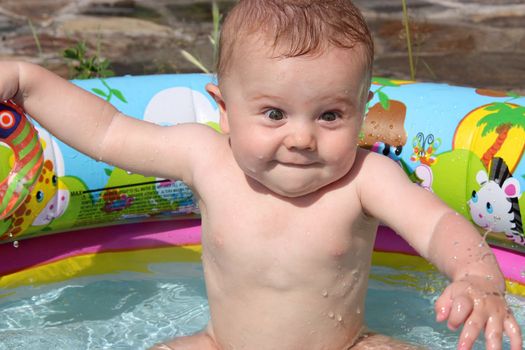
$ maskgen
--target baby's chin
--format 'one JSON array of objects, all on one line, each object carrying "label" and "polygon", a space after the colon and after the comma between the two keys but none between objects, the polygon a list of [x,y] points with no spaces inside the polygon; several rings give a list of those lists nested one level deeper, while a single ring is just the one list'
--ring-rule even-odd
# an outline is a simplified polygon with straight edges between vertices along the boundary
[{"label": "baby's chin", "polygon": [[325,183],[319,183],[319,182],[303,184],[298,185],[297,183],[275,183],[264,179],[260,179],[255,177],[249,176],[254,180],[260,185],[270,192],[279,196],[289,198],[298,198],[310,195],[316,193],[329,184],[329,182]]},{"label": "baby's chin", "polygon": [[280,196],[290,198],[297,198],[306,196],[315,193],[319,190],[325,186],[319,186],[309,189],[311,188],[292,189],[276,187],[272,188],[268,187],[267,188],[274,193]]}]

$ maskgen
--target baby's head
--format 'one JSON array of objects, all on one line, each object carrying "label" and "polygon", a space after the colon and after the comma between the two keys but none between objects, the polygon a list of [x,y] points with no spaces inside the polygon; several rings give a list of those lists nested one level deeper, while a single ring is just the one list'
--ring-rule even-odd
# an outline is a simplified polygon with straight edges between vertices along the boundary
[{"label": "baby's head", "polygon": [[207,89],[219,105],[221,130],[229,135],[230,147],[235,160],[245,174],[274,193],[288,197],[297,197],[312,193],[340,179],[352,169],[357,152],[357,145],[370,85],[373,47],[369,31],[360,13],[349,0],[241,0],[228,15],[222,28],[218,69],[219,85],[208,84]]},{"label": "baby's head", "polygon": [[367,71],[371,74],[374,51],[372,38],[363,16],[350,0],[240,0],[238,4],[231,10],[223,24],[221,30],[217,68],[217,73],[219,80],[228,74],[239,51],[240,44],[246,42],[247,37],[262,41],[271,49],[275,57],[294,57],[306,55],[317,55],[330,46],[345,49],[353,49],[359,46],[362,59]]}]

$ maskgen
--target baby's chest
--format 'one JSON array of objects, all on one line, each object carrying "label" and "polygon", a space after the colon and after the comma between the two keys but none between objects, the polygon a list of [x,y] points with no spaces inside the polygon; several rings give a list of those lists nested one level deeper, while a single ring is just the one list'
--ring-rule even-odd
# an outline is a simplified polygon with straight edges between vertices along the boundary
[{"label": "baby's chest", "polygon": [[374,236],[373,231],[357,229],[348,219],[323,217],[319,215],[309,215],[297,214],[286,219],[280,214],[276,214],[272,217],[269,213],[262,213],[268,218],[262,221],[261,216],[247,216],[238,220],[220,220],[209,226],[203,234],[203,251],[208,271],[225,284],[247,283],[253,286],[263,286],[281,290],[290,290],[300,286],[329,285],[344,271],[355,269],[368,260]]},{"label": "baby's chest", "polygon": [[303,274],[311,268],[320,266],[335,268],[351,253],[369,249],[374,238],[374,224],[367,221],[362,212],[359,199],[350,188],[343,188],[335,191],[324,193],[317,197],[306,200],[283,200],[267,193],[258,193],[240,181],[234,186],[233,181],[227,180],[219,186],[212,186],[204,195],[201,205],[203,225],[203,247],[204,259],[227,275],[238,276],[243,273],[257,273],[261,271],[280,271],[285,276],[297,272]]},{"label": "baby's chest", "polygon": [[305,264],[326,264],[335,261],[348,254],[350,250],[358,249],[362,246],[364,234],[363,225],[358,222],[363,218],[350,209],[336,213],[337,209],[329,210],[324,206],[296,207],[290,207],[275,205],[267,206],[259,203],[259,205],[231,206],[219,209],[219,216],[216,211],[207,216],[203,241],[207,250],[223,261],[234,260],[236,264],[248,264],[292,266],[296,263]]}]

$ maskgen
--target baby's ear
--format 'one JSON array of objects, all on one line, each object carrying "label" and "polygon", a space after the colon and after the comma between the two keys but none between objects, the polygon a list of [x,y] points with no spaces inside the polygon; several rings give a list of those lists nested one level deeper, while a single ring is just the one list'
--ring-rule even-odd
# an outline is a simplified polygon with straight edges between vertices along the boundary
[{"label": "baby's ear", "polygon": [[220,89],[217,85],[210,83],[205,86],[206,90],[215,101],[218,105],[220,116],[220,120],[219,122],[222,133],[229,133],[229,125],[227,115],[226,105],[221,93]]}]

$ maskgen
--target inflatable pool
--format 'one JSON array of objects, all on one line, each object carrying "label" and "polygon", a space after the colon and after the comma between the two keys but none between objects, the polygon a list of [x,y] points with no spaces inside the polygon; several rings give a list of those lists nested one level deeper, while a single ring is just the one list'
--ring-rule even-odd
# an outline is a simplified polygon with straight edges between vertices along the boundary
[{"label": "inflatable pool", "polygon": [[[46,131],[37,125],[42,152],[25,176],[31,192],[16,200],[16,209],[8,208],[0,225],[0,296],[12,295],[21,286],[35,286],[74,279],[80,277],[129,271],[147,273],[151,264],[161,262],[200,262],[200,230],[199,211],[191,191],[181,182],[138,175],[89,159],[54,138]],[[522,158],[525,148],[525,97],[515,94],[445,85],[374,78],[372,89],[376,93],[368,108],[368,113],[360,138],[360,145],[393,158],[413,181],[437,195],[453,208],[477,225],[493,248],[506,277],[509,292],[525,297],[525,238],[521,219],[525,211],[525,162]],[[124,77],[75,81],[77,85],[106,99],[126,114],[164,125],[191,122],[204,123],[217,130],[218,110],[203,88],[214,77],[200,74]],[[380,227],[373,259],[375,265],[410,267],[414,270],[430,270],[431,266],[415,254],[406,243],[387,227]],[[22,161],[18,150],[0,134],[0,178],[9,179],[17,172]],[[3,199],[10,193],[2,190]]]}]

